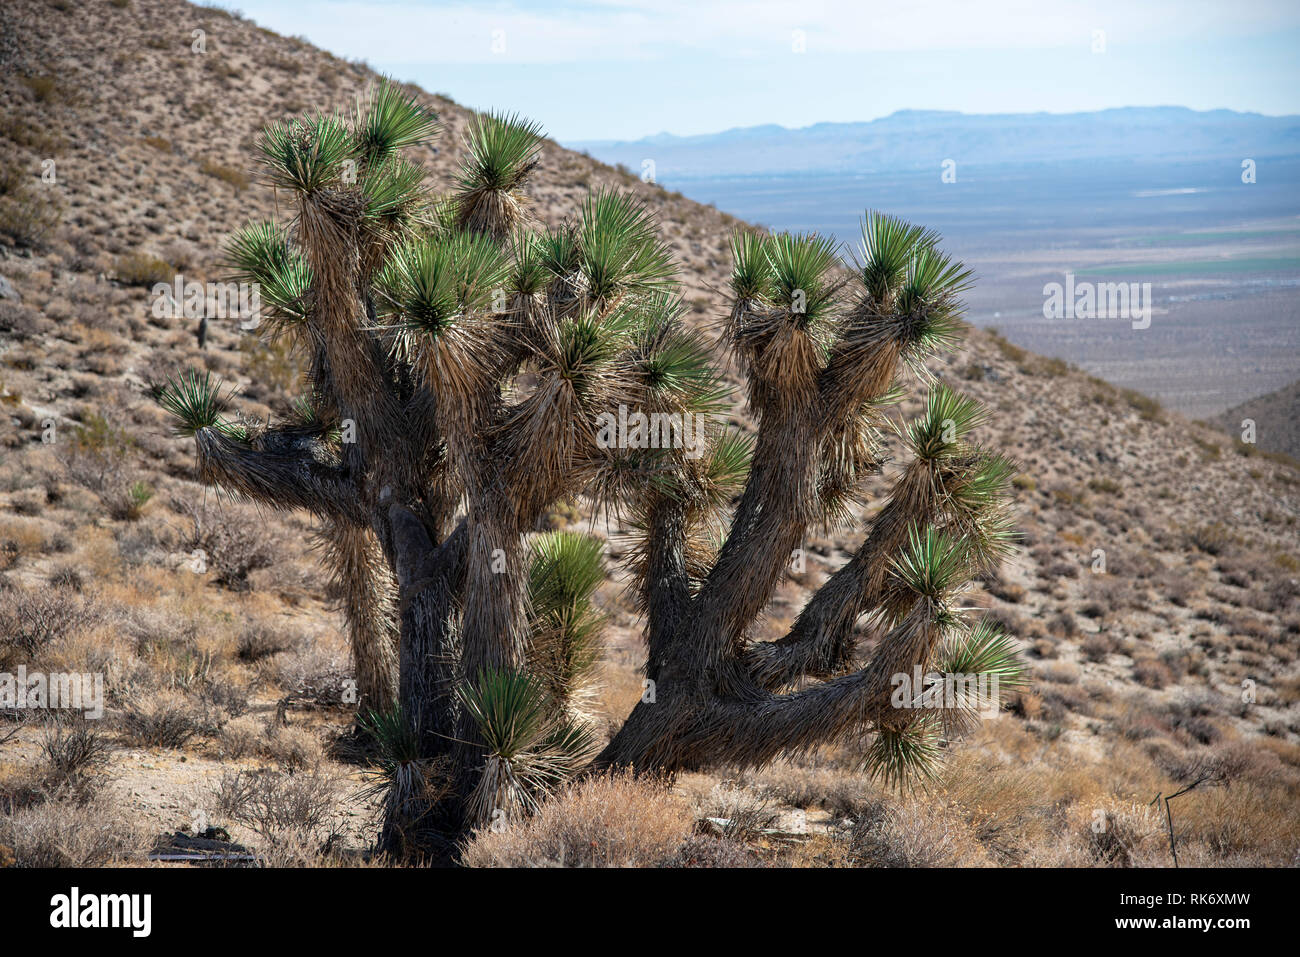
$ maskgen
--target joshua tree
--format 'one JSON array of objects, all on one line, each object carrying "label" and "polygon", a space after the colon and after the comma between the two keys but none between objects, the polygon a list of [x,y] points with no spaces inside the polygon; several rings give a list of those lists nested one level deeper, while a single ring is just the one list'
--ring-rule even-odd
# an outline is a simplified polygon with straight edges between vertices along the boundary
[{"label": "joshua tree", "polygon": [[[901,707],[897,676],[924,672],[997,674],[1005,691],[1022,676],[1011,639],[954,604],[967,581],[994,568],[1011,545],[1005,498],[1010,462],[970,442],[982,409],[929,378],[924,361],[960,338],[959,297],[971,274],[939,251],[932,232],[871,212],[853,268],[821,237],[736,233],[731,302],[721,339],[747,382],[754,435],[725,424],[731,394],[706,336],[684,324],[671,257],[647,208],[626,194],[591,192],[570,222],[544,228],[531,220],[522,188],[542,158],[539,128],[510,115],[478,115],[469,126],[459,180],[444,198],[426,192],[423,169],[400,154],[436,134],[436,119],[397,85],[379,83],[350,116],[316,115],[270,126],[257,143],[265,179],[291,202],[292,221],[247,225],[228,242],[236,278],[260,284],[269,335],[291,335],[309,359],[310,389],[293,418],[276,426],[224,419],[219,383],[187,370],[157,391],[195,441],[202,480],[279,508],[305,508],[317,516],[350,631],[362,700],[361,721],[381,743],[387,805],[381,842],[396,853],[445,860],[470,828],[527,813],[568,775],[619,766],[667,773],[713,765],[752,766],[833,741],[860,741],[865,768],[893,782],[931,775],[944,742],[988,702],[973,694],[943,708]],[[630,534],[626,566],[646,624],[645,694],[610,742],[599,741],[581,706],[602,624],[591,597],[605,575],[600,543],[576,534],[536,532],[551,505],[577,496]],[[755,641],[754,626],[812,530],[843,526],[862,514],[865,484],[886,467],[879,429],[891,426],[910,452],[852,559],[827,579],[779,641]],[[908,426],[889,414],[909,369],[930,387],[924,413]]]}]

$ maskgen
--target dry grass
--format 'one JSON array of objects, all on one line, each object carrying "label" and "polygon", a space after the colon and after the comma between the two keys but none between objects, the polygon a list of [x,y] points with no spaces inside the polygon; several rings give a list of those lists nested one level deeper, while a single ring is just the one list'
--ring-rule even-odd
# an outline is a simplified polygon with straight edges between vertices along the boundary
[{"label": "dry grass", "polygon": [[131,862],[141,858],[144,836],[137,823],[109,798],[99,797],[86,804],[74,798],[36,803],[0,817],[0,846],[11,848],[15,866],[38,868],[69,867],[100,867]]},{"label": "dry grass", "polygon": [[479,831],[464,849],[464,864],[475,867],[654,867],[672,863],[691,835],[694,821],[686,803],[663,785],[622,776],[601,776],[582,782],[544,805],[535,818],[497,830],[489,828]]}]

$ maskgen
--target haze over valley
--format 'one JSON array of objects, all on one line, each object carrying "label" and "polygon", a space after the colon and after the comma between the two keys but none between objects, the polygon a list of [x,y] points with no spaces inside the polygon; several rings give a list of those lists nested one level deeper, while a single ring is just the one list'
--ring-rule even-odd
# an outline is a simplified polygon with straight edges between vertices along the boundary
[{"label": "haze over valley", "polygon": [[[870,123],[820,124],[798,130],[764,126],[693,137],[656,136],[636,141],[569,144],[739,217],[775,229],[833,234],[851,253],[858,243],[860,210],[875,207],[936,228],[954,253],[975,269],[978,281],[968,295],[970,321],[1002,332],[1018,345],[1072,362],[1116,384],[1141,390],[1194,417],[1206,418],[1300,379],[1296,300],[1300,276],[1300,119],[1165,107],[1105,110],[1097,113],[974,115],[934,111],[903,111]],[[1067,271],[1080,283],[1150,283],[1152,322],[1141,329],[1124,319],[1044,318],[1045,285],[1064,282]]]}]

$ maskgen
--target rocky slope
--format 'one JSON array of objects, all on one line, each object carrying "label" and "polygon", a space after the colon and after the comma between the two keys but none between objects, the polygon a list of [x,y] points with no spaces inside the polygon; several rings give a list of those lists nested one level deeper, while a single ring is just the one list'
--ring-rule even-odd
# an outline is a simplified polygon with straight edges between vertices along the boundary
[{"label": "rocky slope", "polygon": [[1300,456],[1300,381],[1245,402],[1215,417],[1215,423],[1223,427],[1233,439],[1241,441],[1248,428],[1244,423],[1250,419],[1254,424],[1255,442],[1260,449],[1285,455],[1294,459]]}]

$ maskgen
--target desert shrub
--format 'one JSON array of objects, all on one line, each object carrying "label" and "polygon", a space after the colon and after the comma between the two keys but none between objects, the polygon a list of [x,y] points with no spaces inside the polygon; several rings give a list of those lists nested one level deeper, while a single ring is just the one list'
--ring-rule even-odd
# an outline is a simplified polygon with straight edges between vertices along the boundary
[{"label": "desert shrub", "polygon": [[1260,600],[1255,605],[1256,609],[1271,614],[1280,614],[1288,610],[1300,594],[1300,584],[1293,578],[1281,578],[1276,580],[1265,589]]},{"label": "desert shrub", "polygon": [[[53,323],[32,309],[17,302],[0,300],[0,331],[19,341],[31,339],[43,333]],[[23,400],[20,393],[5,391],[4,400],[6,405],[15,406]]]},{"label": "desert shrub", "polygon": [[172,749],[179,749],[196,735],[214,729],[209,715],[194,705],[178,697],[165,695],[150,697],[147,701],[128,708],[125,714],[126,732],[134,742],[142,746]]},{"label": "desert shrub", "polygon": [[1216,522],[1199,527],[1191,531],[1188,536],[1190,543],[1198,549],[1212,555],[1219,555],[1230,545],[1232,538],[1231,532],[1221,523]]},{"label": "desert shrub", "polygon": [[1016,691],[1011,694],[1007,701],[1007,708],[1012,713],[1027,720],[1037,719],[1041,716],[1043,707],[1042,697],[1038,692]]},{"label": "desert shrub", "polygon": [[561,530],[582,520],[582,512],[575,501],[569,499],[557,502],[550,507],[545,515],[540,518],[537,527],[537,531]]},{"label": "desert shrub", "polygon": [[1029,355],[1025,350],[1011,343],[991,328],[989,334],[995,344],[1004,357],[1017,364],[1023,363]]},{"label": "desert shrub", "polygon": [[1039,671],[1044,680],[1058,684],[1074,684],[1078,682],[1079,676],[1079,668],[1071,662],[1050,662],[1040,666]]},{"label": "desert shrub", "polygon": [[32,868],[76,868],[99,867],[130,860],[139,854],[143,836],[135,821],[123,815],[121,806],[104,795],[85,802],[72,798],[34,803],[0,818],[0,844],[12,849],[14,866]]},{"label": "desert shrub", "polygon": [[118,258],[115,267],[118,280],[129,285],[151,287],[158,283],[172,283],[177,272],[173,265],[158,257],[144,252],[132,252]]},{"label": "desert shrub", "polygon": [[1123,737],[1131,741],[1139,741],[1168,733],[1171,729],[1167,719],[1154,713],[1144,703],[1136,702],[1131,704],[1116,718],[1116,728]]},{"label": "desert shrub", "polygon": [[1090,636],[1083,641],[1080,648],[1085,657],[1091,662],[1102,662],[1116,649],[1114,639],[1107,633],[1099,633]]},{"label": "desert shrub", "polygon": [[202,686],[202,698],[205,705],[220,711],[233,718],[237,718],[245,714],[249,707],[250,690],[248,686],[229,680],[211,679]]},{"label": "desert shrub", "polygon": [[1170,602],[1176,606],[1186,608],[1196,591],[1193,583],[1188,580],[1187,576],[1171,572],[1166,572],[1160,576],[1157,585],[1159,592]]},{"label": "desert shrub", "polygon": [[1027,593],[1024,587],[1016,583],[1008,582],[999,575],[990,575],[984,586],[991,595],[1009,603],[1018,604],[1023,601]]},{"label": "desert shrub", "polygon": [[[61,148],[62,138],[49,130],[48,124],[43,124],[32,117],[26,116],[20,111],[12,111],[0,118],[0,136],[8,139],[16,145],[25,147],[41,156],[49,156]],[[19,164],[14,161],[3,164],[13,168],[16,176]],[[0,171],[0,176],[6,175]]]},{"label": "desert shrub", "polygon": [[1066,375],[1070,370],[1070,365],[1066,360],[1056,357],[1042,358],[1038,363],[1035,371],[1039,374],[1049,377],[1058,377]]},{"label": "desert shrub", "polygon": [[83,801],[91,798],[97,778],[93,774],[107,762],[107,747],[101,736],[89,727],[83,719],[70,725],[54,722],[46,731],[42,746],[44,788],[56,794],[74,796]]},{"label": "desert shrub", "polygon": [[1154,808],[1139,804],[1112,800],[1092,809],[1077,830],[1093,862],[1102,866],[1126,867],[1145,862],[1145,857],[1160,840],[1160,816]]},{"label": "desert shrub", "polygon": [[1061,612],[1050,622],[1049,627],[1050,632],[1065,638],[1074,638],[1079,632],[1078,625],[1073,615],[1066,612]]},{"label": "desert shrub", "polygon": [[43,195],[40,189],[22,176],[19,165],[5,157],[0,163],[0,235],[19,247],[40,247],[50,232],[60,222],[61,214],[48,194]]},{"label": "desert shrub", "polygon": [[250,181],[248,174],[237,168],[231,167],[216,163],[205,157],[200,164],[201,172],[234,186],[236,192],[241,192],[249,187]]},{"label": "desert shrub", "polygon": [[796,808],[804,809],[816,807],[824,808],[837,816],[853,816],[868,798],[868,785],[862,776],[850,770],[821,765],[807,766],[801,762],[783,761],[774,764],[753,776],[761,783],[765,793],[784,804]]},{"label": "desert shrub", "polygon": [[140,518],[146,505],[154,497],[154,491],[145,481],[135,481],[118,483],[105,490],[102,496],[107,510],[113,519],[124,521],[135,521]]},{"label": "desert shrub", "polygon": [[275,763],[284,772],[293,773],[319,765],[324,756],[320,741],[314,735],[302,729],[285,727],[272,724],[266,731],[258,745],[258,753]]},{"label": "desert shrub", "polygon": [[286,629],[273,627],[263,623],[254,623],[245,626],[238,637],[236,654],[241,661],[252,663],[292,649],[299,643],[300,637]]},{"label": "desert shrub", "polygon": [[1190,743],[1206,745],[1217,742],[1221,736],[1219,728],[1207,718],[1201,716],[1176,714],[1172,719],[1173,727]]},{"label": "desert shrub", "polygon": [[1166,649],[1160,653],[1160,661],[1169,669],[1172,676],[1176,679],[1180,679],[1189,674],[1199,674],[1204,672],[1204,663],[1202,654],[1194,648],[1184,647]]},{"label": "desert shrub", "polygon": [[21,81],[31,92],[34,99],[39,103],[51,103],[65,97],[65,91],[57,77],[50,75],[31,75],[21,77]]},{"label": "desert shrub", "polygon": [[779,815],[767,797],[761,792],[727,783],[714,786],[705,805],[700,811],[705,821],[719,829],[722,837],[731,841],[748,842],[761,838],[763,831],[774,826]]},{"label": "desert shrub", "polygon": [[24,588],[20,587],[8,590],[0,590],[0,658],[6,657],[5,652],[36,656],[55,640],[76,634],[98,621],[100,616],[94,605],[68,588]]},{"label": "desert shrub", "polygon": [[233,822],[245,826],[259,835],[270,845],[280,845],[292,840],[322,838],[337,796],[338,780],[319,766],[309,770],[292,772],[269,769],[227,771],[214,791],[215,812]]},{"label": "desert shrub", "polygon": [[835,838],[845,847],[848,862],[861,867],[910,867],[977,866],[988,861],[964,823],[943,812],[913,802],[890,807],[882,802],[872,802],[856,818],[842,825]]},{"label": "desert shrub", "polygon": [[81,570],[69,565],[63,565],[52,570],[48,579],[49,584],[56,589],[65,589],[76,592],[80,592],[84,589],[86,584],[85,577]]},{"label": "desert shrub", "polygon": [[1123,389],[1120,394],[1131,408],[1138,413],[1143,420],[1152,421],[1159,421],[1163,410],[1160,402],[1156,399],[1131,389]]},{"label": "desert shrub", "polygon": [[1138,659],[1133,666],[1132,673],[1135,680],[1145,687],[1156,689],[1162,689],[1173,680],[1173,676],[1168,666],[1157,658],[1147,657]]},{"label": "desert shrub", "polygon": [[219,584],[236,591],[248,590],[251,586],[247,577],[252,571],[271,566],[277,558],[277,542],[266,533],[264,522],[251,508],[235,505],[216,507],[175,499],[171,503],[173,509],[188,519],[190,527],[182,532],[182,548],[189,554],[202,551],[205,565],[213,571]]},{"label": "desert shrub", "polygon": [[236,761],[257,753],[262,736],[262,730],[251,717],[239,717],[223,726],[216,743],[217,756],[224,761]]},{"label": "desert shrub", "polygon": [[71,441],[62,443],[59,455],[68,480],[95,493],[113,519],[121,521],[135,521],[141,517],[143,509],[155,494],[149,484],[137,478],[136,473],[129,463],[129,454],[136,444],[127,433],[97,413],[85,412],[80,424],[74,427]]},{"label": "desert shrub", "polygon": [[749,868],[761,866],[760,862],[753,852],[744,845],[721,837],[705,834],[696,834],[689,837],[679,850],[676,856],[665,866],[687,868]]},{"label": "desert shrub", "polygon": [[675,860],[692,834],[693,820],[688,807],[663,784],[610,774],[582,781],[543,805],[535,816],[498,830],[487,828],[477,831],[462,855],[465,865],[477,867],[632,867],[661,866]]}]

